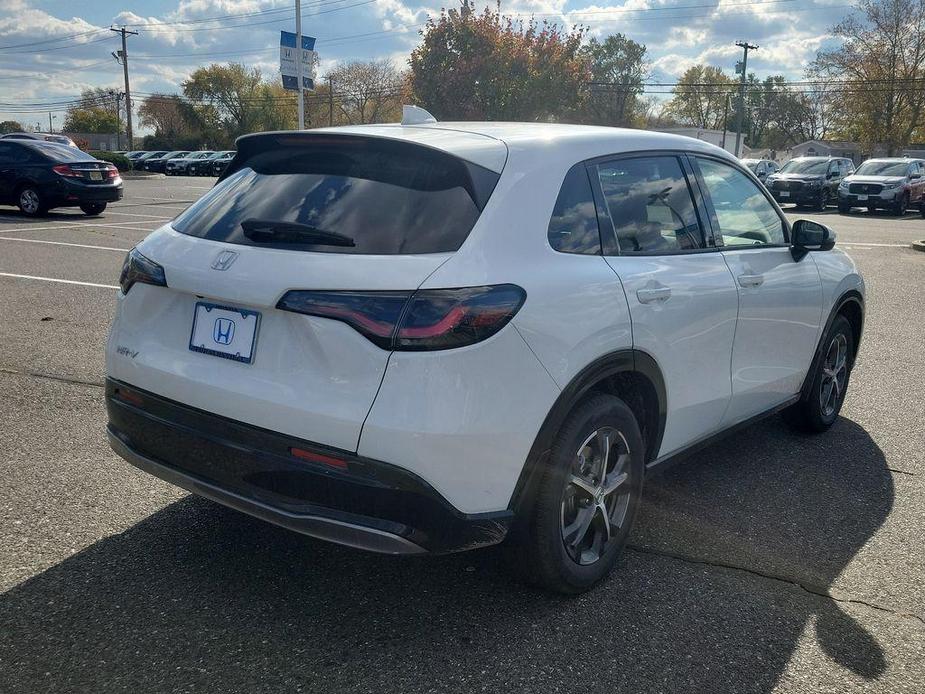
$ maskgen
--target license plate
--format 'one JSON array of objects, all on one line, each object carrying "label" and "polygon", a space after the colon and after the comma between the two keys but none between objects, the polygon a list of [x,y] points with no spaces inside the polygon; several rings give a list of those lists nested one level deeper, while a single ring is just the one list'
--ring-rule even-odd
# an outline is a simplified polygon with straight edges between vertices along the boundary
[{"label": "license plate", "polygon": [[195,306],[189,349],[195,351],[248,364],[252,364],[260,316],[259,312],[202,302],[197,302]]},{"label": "license plate", "polygon": [[789,198],[790,196],[790,192],[788,191],[780,191],[778,195],[782,198]]},{"label": "license plate", "polygon": [[102,180],[102,173],[98,171],[91,171],[90,174],[90,179],[98,181]]},{"label": "license plate", "polygon": [[861,194],[857,196],[858,201],[867,201],[868,199],[868,195],[865,194]]}]

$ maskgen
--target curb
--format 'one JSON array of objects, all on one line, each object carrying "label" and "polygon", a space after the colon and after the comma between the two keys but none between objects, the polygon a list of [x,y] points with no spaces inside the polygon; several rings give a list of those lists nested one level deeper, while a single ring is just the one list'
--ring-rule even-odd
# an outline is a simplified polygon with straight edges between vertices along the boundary
[{"label": "curb", "polygon": [[925,252],[925,240],[920,241],[914,242],[910,245],[915,251]]}]

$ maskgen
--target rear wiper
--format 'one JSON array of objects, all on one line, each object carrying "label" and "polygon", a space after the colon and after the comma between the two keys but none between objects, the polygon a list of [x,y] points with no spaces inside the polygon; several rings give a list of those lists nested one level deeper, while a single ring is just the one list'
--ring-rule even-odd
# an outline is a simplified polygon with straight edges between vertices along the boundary
[{"label": "rear wiper", "polygon": [[339,233],[325,230],[303,223],[272,220],[265,220],[249,218],[242,221],[241,225],[244,235],[249,239],[256,242],[277,243],[300,243],[352,247],[356,245],[354,239]]}]

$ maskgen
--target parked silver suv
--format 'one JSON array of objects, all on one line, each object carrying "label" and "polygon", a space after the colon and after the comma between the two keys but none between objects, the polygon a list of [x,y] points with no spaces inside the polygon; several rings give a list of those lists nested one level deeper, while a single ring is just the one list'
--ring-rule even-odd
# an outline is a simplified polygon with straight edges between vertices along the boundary
[{"label": "parked silver suv", "polygon": [[843,179],[838,188],[838,208],[840,213],[848,213],[852,207],[865,207],[872,212],[876,209],[888,209],[896,215],[904,215],[910,205],[922,204],[925,191],[925,160],[904,158],[880,158],[868,160],[861,164],[855,173]]}]

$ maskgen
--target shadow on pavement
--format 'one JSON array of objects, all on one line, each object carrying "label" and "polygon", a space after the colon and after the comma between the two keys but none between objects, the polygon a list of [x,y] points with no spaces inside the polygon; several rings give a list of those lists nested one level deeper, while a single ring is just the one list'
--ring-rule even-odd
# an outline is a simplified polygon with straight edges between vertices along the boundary
[{"label": "shadow on pavement", "polygon": [[0,596],[0,689],[6,692],[61,691],[376,691],[601,691],[770,692],[811,621],[817,628],[808,632],[837,663],[868,679],[884,671],[884,653],[870,634],[832,601],[785,582],[711,564],[736,565],[824,591],[881,524],[892,506],[893,488],[883,454],[861,427],[843,418],[827,436],[796,437],[774,419],[747,430],[651,480],[637,531],[614,576],[595,591],[573,600],[547,595],[512,582],[503,569],[503,548],[446,557],[402,559],[371,555],[310,540],[192,497],[176,502],[117,536],[104,539]]}]

